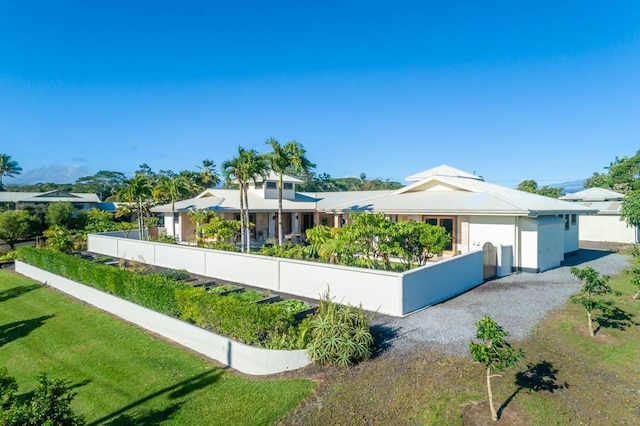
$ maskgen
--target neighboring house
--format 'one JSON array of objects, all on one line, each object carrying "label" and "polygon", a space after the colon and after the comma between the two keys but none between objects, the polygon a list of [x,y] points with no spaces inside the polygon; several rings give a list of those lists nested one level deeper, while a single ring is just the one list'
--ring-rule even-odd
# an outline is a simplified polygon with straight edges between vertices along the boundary
[{"label": "neighboring house", "polygon": [[[515,271],[539,272],[559,266],[566,254],[578,251],[578,215],[596,213],[594,209],[576,204],[487,183],[480,177],[446,166],[441,166],[407,177],[411,184],[398,190],[345,192],[299,193],[294,190],[299,180],[285,175],[283,192],[284,234],[304,235],[304,231],[318,224],[339,227],[348,222],[350,213],[383,212],[393,221],[416,220],[442,226],[452,235],[452,242],[444,253],[452,255],[482,248],[487,241],[496,246],[508,246],[509,263]],[[165,228],[170,232],[172,221],[176,221],[176,239],[183,241],[194,240],[195,227],[186,214],[192,210],[207,210],[216,212],[226,219],[239,218],[239,190],[208,189],[194,198],[177,202],[175,215],[171,216],[171,204],[154,207],[151,211],[165,214]],[[275,175],[270,175],[265,182],[250,183],[249,206],[251,221],[255,224],[252,239],[276,238],[278,201]]]},{"label": "neighboring house", "polygon": [[100,200],[96,194],[88,193],[73,193],[65,191],[54,190],[46,192],[0,192],[0,204],[7,209],[17,209],[27,205],[45,205],[56,202],[70,202],[79,210],[88,210],[100,203]]},{"label": "neighboring house", "polygon": [[586,241],[613,242],[622,243],[635,243],[639,241],[638,228],[634,226],[629,226],[625,221],[621,219],[621,210],[624,194],[601,188],[590,188],[585,190],[563,196],[561,199],[567,201],[575,203],[598,211],[597,215],[589,215],[580,217],[579,241]]}]

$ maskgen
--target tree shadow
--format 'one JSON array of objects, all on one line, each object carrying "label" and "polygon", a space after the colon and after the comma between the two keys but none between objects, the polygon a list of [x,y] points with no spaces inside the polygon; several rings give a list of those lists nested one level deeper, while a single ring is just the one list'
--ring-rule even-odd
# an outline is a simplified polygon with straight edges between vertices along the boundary
[{"label": "tree shadow", "polygon": [[18,321],[0,326],[0,347],[20,338],[25,337],[33,331],[43,325],[45,321],[56,316],[54,315],[47,315],[28,320]]},{"label": "tree shadow", "polygon": [[569,383],[557,384],[557,376],[558,370],[554,368],[552,363],[545,360],[543,360],[535,364],[528,364],[526,371],[516,373],[515,380],[517,388],[505,401],[498,410],[498,417],[500,418],[502,412],[515,397],[518,394],[523,390],[534,392],[546,392],[553,393],[557,390],[569,388]]},{"label": "tree shadow", "polygon": [[151,422],[153,419],[162,420],[166,420],[168,415],[172,415],[179,410],[183,402],[175,402],[166,408],[159,410],[153,410],[146,413],[143,418],[127,413],[129,411],[155,398],[160,397],[166,394],[167,398],[172,400],[185,397],[192,392],[206,387],[216,382],[225,370],[217,368],[197,375],[185,380],[159,390],[136,401],[114,412],[92,422],[87,425],[89,426],[103,424],[123,425],[138,424],[159,424]]},{"label": "tree shadow", "polygon": [[371,334],[374,339],[374,344],[373,344],[371,357],[376,358],[388,350],[392,347],[392,341],[398,337],[400,328],[398,327],[392,327],[382,324],[377,324],[370,327]]},{"label": "tree shadow", "polygon": [[623,331],[634,325],[640,325],[640,324],[632,319],[636,316],[634,314],[626,312],[618,307],[612,307],[609,313],[604,312],[602,316],[597,319],[598,326],[594,332],[598,332],[602,328],[608,328],[617,329]]},{"label": "tree shadow", "polygon": [[159,410],[152,410],[144,412],[141,414],[122,414],[111,421],[105,424],[109,426],[133,426],[140,425],[155,426],[160,425],[167,421],[179,411],[183,403],[173,403],[166,408]]},{"label": "tree shadow", "polygon": [[24,294],[37,289],[42,288],[42,285],[36,284],[32,284],[34,285],[29,285],[14,287],[0,292],[0,303],[20,296]]}]

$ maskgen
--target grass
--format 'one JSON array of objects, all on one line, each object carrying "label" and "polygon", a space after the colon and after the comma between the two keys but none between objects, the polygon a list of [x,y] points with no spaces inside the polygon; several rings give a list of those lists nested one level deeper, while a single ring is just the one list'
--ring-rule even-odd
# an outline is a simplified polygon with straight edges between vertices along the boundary
[{"label": "grass", "polygon": [[273,424],[313,392],[315,384],[307,379],[258,379],[241,377],[185,350],[155,338],[136,328],[12,272],[0,271],[0,361],[18,381],[22,394],[35,388],[37,372],[45,371],[53,378],[63,378],[69,381],[77,395],[73,403],[74,410],[85,416],[88,424],[130,425],[141,424],[201,425],[205,424]]},{"label": "grass", "polygon": [[[588,336],[586,313],[581,306],[569,303],[548,315],[524,342],[512,342],[526,351],[527,357],[513,369],[505,371],[502,378],[493,378],[494,399],[500,410],[502,424],[530,425],[547,424],[636,424],[640,416],[640,368],[640,300],[632,300],[634,287],[629,283],[630,275],[622,274],[611,280],[612,287],[624,294],[616,299],[617,311],[613,318],[601,320],[595,339]],[[482,424],[492,424],[486,398],[484,366],[473,363],[470,356],[450,356],[434,351],[417,350],[403,354],[385,354],[352,368],[337,371],[321,370],[317,372],[324,384],[315,397],[293,412],[281,423],[287,425],[303,424],[312,425],[337,424],[422,424],[445,425]]]}]

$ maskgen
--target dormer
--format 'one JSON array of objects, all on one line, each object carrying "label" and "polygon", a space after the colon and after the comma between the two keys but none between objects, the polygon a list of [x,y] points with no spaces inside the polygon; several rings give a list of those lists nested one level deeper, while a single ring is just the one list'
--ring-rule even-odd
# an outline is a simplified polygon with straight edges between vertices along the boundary
[{"label": "dormer", "polygon": [[[279,176],[275,173],[270,171],[264,180],[263,177],[257,177],[255,183],[252,180],[249,184],[249,190],[266,199],[278,199],[278,186]],[[291,200],[295,199],[295,185],[304,182],[301,180],[287,175],[283,175],[283,199]]]}]

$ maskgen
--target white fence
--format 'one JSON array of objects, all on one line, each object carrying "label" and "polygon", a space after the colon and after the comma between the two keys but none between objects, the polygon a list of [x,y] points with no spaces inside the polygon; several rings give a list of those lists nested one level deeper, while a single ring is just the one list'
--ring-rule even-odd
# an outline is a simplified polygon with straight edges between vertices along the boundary
[{"label": "white fence", "polygon": [[273,350],[250,346],[154,311],[90,287],[40,269],[19,261],[15,261],[16,272],[41,282],[146,329],[151,331],[242,372],[253,375],[267,375],[300,368],[310,364],[306,350]]},{"label": "white fence", "polygon": [[112,234],[88,235],[88,247],[89,251],[109,256],[128,259],[163,267],[186,270],[196,274],[310,298],[318,298],[328,289],[337,302],[362,305],[364,309],[394,316],[402,316],[452,297],[482,283],[482,250],[474,251],[434,263],[403,273],[397,273],[303,261],[221,251],[185,246],[119,238]]}]

